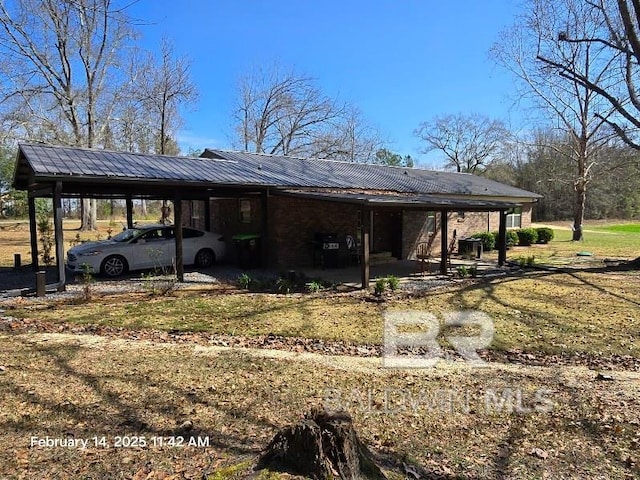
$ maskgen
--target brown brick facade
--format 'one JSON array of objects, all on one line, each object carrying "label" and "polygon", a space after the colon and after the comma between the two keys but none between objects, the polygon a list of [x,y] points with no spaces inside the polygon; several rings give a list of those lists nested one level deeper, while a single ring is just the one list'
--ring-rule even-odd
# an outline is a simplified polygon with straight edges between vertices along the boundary
[{"label": "brown brick facade", "polygon": [[[267,200],[267,235],[262,237],[267,249],[269,266],[277,268],[312,268],[314,257],[313,239],[316,233],[336,234],[341,245],[341,262],[346,262],[347,254],[345,240],[346,234],[359,238],[362,210],[358,205],[311,199],[281,196],[270,196]],[[379,208],[372,211],[372,237],[371,252],[390,251],[392,255],[402,259],[414,259],[417,243],[429,240],[429,228],[433,233],[433,254],[440,252],[440,213],[394,208]],[[235,253],[232,236],[241,233],[253,233],[262,234],[262,203],[259,197],[243,199],[210,199],[211,230],[221,233],[228,241],[227,260],[233,261]],[[499,230],[499,212],[448,212],[448,240],[452,238],[455,230],[458,239],[480,232]],[[183,209],[184,223],[199,227],[201,221],[189,202],[185,202]],[[521,224],[524,228],[531,225],[531,205],[522,209]],[[240,214],[241,205],[250,212],[248,217]]]},{"label": "brown brick facade", "polygon": [[289,197],[277,197],[273,196],[268,199],[269,209],[269,237],[270,253],[269,264],[282,268],[312,267],[314,248],[313,244],[314,234],[319,233],[336,234],[342,243],[346,235],[357,236],[359,208],[353,205]]}]

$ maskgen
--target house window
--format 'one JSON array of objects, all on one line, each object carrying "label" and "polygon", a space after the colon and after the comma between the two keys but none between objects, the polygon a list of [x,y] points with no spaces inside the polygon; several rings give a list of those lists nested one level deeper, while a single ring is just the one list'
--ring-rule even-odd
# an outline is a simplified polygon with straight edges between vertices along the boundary
[{"label": "house window", "polygon": [[203,207],[203,202],[194,199],[191,203],[191,211],[190,226],[194,228],[200,228],[200,221],[203,217],[202,211]]},{"label": "house window", "polygon": [[521,228],[522,212],[522,207],[518,207],[512,209],[507,212],[506,221],[506,228]]},{"label": "house window", "polygon": [[244,199],[239,200],[239,218],[241,223],[251,223],[251,204],[250,200]]},{"label": "house window", "polygon": [[431,211],[426,213],[428,214],[427,215],[425,227],[426,232],[429,236],[435,234],[436,220],[435,222],[436,216],[435,212]]}]

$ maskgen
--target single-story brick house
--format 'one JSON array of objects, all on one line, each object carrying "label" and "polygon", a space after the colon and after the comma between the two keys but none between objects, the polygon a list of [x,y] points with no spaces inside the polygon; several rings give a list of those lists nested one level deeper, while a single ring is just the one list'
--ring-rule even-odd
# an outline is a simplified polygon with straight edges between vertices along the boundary
[{"label": "single-story brick house", "polygon": [[[263,203],[259,197],[229,198],[211,198],[209,207],[211,228],[230,238],[237,234],[260,233],[268,239],[269,265],[284,268],[312,265],[314,236],[318,233],[334,233],[343,248],[346,236],[359,238],[364,214],[368,213],[371,232],[370,252],[387,252],[396,259],[415,259],[416,244],[427,241],[433,242],[433,253],[441,252],[441,218],[446,208],[447,238],[464,238],[478,232],[499,230],[500,212],[497,207],[512,202],[506,217],[507,229],[530,226],[532,204],[540,195],[472,175],[410,168],[358,164],[206,149],[201,157],[236,162],[248,170],[262,170],[275,178],[293,179],[294,183],[273,191],[266,200],[266,232],[263,232]],[[184,205],[185,218],[191,219],[191,226],[204,228],[205,207],[197,202],[190,202]]]},{"label": "single-story brick house", "polygon": [[[175,157],[25,143],[19,145],[14,187],[29,191],[30,205],[35,212],[34,197],[53,196],[55,206],[65,197],[125,198],[130,222],[132,198],[170,199],[175,202],[176,224],[193,226],[222,233],[228,238],[241,234],[255,234],[261,237],[263,266],[292,269],[311,266],[316,258],[320,235],[331,239],[331,245],[346,254],[348,236],[355,241],[363,262],[363,284],[368,284],[369,254],[383,254],[400,259],[415,259],[416,246],[422,242],[431,242],[434,252],[441,251],[441,269],[446,271],[445,254],[454,232],[458,239],[480,231],[501,231],[500,262],[505,260],[504,236],[507,228],[530,225],[531,205],[540,195],[473,175],[411,168],[351,163],[207,149],[199,158]],[[62,249],[61,209],[55,208],[54,213],[59,249]],[[34,214],[32,218],[32,251],[37,251]],[[64,279],[63,265],[59,274]]]}]

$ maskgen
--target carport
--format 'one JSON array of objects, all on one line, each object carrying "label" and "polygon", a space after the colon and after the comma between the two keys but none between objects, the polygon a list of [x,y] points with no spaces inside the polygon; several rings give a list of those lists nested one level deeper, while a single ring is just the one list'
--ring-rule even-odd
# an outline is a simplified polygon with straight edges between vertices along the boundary
[{"label": "carport", "polygon": [[[93,198],[126,200],[127,227],[133,227],[133,199],[144,199],[171,200],[174,204],[175,239],[176,245],[176,271],[178,280],[183,282],[184,270],[182,255],[182,202],[189,200],[206,200],[214,196],[225,197],[258,196],[265,201],[268,189],[263,179],[239,170],[232,161],[137,154],[36,144],[20,144],[18,149],[14,188],[28,191],[28,200],[30,231],[31,260],[34,271],[39,270],[35,199],[40,198],[51,198],[53,202],[53,217],[55,240],[55,255],[58,278],[57,284],[47,286],[47,289],[64,290],[66,279],[64,256],[64,241],[62,223],[62,198]],[[205,201],[205,230],[209,229],[208,201]]]}]

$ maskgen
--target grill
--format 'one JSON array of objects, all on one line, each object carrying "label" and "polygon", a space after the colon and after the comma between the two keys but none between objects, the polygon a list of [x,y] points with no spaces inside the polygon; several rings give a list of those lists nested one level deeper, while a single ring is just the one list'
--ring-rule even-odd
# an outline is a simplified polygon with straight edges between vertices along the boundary
[{"label": "grill", "polygon": [[313,260],[314,268],[319,266],[321,268],[338,268],[340,244],[337,235],[332,233],[316,233],[314,236],[313,246],[314,244],[314,256]]}]

